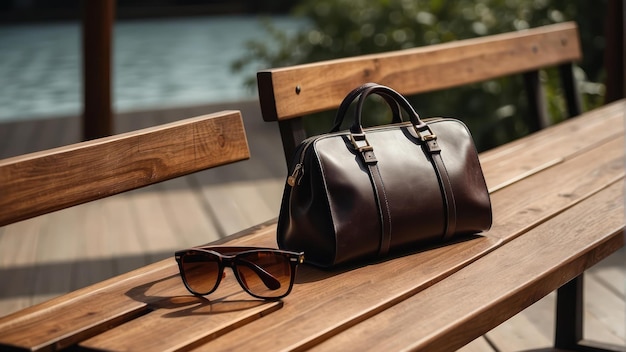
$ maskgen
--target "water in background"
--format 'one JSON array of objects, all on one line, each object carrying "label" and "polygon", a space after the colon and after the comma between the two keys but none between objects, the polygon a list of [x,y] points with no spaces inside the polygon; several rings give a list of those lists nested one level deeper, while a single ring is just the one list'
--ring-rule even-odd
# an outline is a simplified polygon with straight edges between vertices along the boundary
[{"label": "water in background", "polygon": [[[227,16],[152,20],[116,21],[114,29],[113,89],[114,111],[118,112],[165,107],[185,106],[256,98],[256,92],[244,86],[244,79],[255,73],[255,67],[248,67],[246,72],[233,73],[230,68],[231,63],[245,52],[245,42],[251,39],[267,36],[258,17],[252,16]],[[0,26],[0,121],[81,114],[82,109],[81,26],[77,21],[72,23]],[[272,17],[272,21],[277,27],[288,30],[296,30],[304,25],[302,20],[286,17]]]}]

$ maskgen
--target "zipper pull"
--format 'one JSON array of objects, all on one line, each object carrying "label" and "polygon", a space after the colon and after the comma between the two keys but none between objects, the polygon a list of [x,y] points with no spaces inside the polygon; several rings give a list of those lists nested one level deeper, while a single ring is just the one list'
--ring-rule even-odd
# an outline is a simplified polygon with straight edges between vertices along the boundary
[{"label": "zipper pull", "polygon": [[294,169],[292,173],[287,179],[287,181],[288,185],[292,187],[300,183],[301,177],[301,170],[303,174],[303,170],[302,165],[303,164],[299,163],[294,167]]}]

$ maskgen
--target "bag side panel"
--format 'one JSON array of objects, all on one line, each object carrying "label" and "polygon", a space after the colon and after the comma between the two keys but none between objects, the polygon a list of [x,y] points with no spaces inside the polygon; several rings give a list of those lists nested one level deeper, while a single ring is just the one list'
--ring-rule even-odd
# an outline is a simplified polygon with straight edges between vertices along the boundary
[{"label": "bag side panel", "polygon": [[373,188],[366,168],[361,159],[349,145],[347,137],[338,135],[317,140],[315,148],[320,163],[336,237],[336,264],[346,262],[358,258],[375,257],[379,249],[381,237],[381,224]]},{"label": "bag side panel", "polygon": [[322,267],[328,267],[334,265],[335,251],[335,235],[323,181],[320,172],[318,161],[312,148],[308,148],[304,157],[302,177],[294,187],[286,184],[278,220],[277,233],[278,244],[280,248],[296,251],[303,251],[305,255],[305,261],[311,264]]},{"label": "bag side panel", "polygon": [[457,220],[456,233],[461,234],[477,233],[489,229],[492,222],[492,215],[490,199],[475,146],[469,131],[465,125],[460,121],[452,119],[443,119],[430,124],[431,129],[438,137],[438,141],[442,150],[441,155],[450,178],[457,210]]}]

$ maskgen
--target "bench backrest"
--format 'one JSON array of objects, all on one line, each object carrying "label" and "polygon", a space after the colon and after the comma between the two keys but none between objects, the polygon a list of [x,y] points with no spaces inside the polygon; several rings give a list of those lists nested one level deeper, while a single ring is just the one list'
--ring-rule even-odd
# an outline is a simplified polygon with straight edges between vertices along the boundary
[{"label": "bench backrest", "polygon": [[582,57],[579,38],[576,23],[568,22],[533,29],[410,49],[266,70],[258,72],[257,77],[262,114],[265,121],[278,121],[280,127],[286,159],[288,164],[295,148],[306,136],[301,117],[317,112],[337,108],[348,92],[364,83],[373,82],[389,86],[405,95],[409,95],[444,89],[516,74],[523,72],[531,111],[535,116],[536,126],[531,126],[531,131],[545,126],[545,105],[539,77],[539,70],[546,67],[559,66],[569,115],[574,116],[580,114],[580,104],[576,90],[571,64]]},{"label": "bench backrest", "polygon": [[249,158],[249,150],[241,115],[239,111],[224,111],[218,113],[192,118],[159,126],[75,144],[53,149],[0,160],[0,227],[5,225],[40,215],[145,186],[198,171]]}]

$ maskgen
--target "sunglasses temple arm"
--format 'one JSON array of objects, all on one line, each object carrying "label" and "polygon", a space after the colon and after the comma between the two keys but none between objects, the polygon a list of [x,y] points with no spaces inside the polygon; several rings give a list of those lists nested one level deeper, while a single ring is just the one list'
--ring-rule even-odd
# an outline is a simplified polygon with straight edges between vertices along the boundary
[{"label": "sunglasses temple arm", "polygon": [[244,259],[240,259],[240,262],[244,263],[248,267],[256,273],[262,280],[266,287],[272,290],[278,290],[281,286],[280,282],[272,275],[268,272],[254,263]]}]

